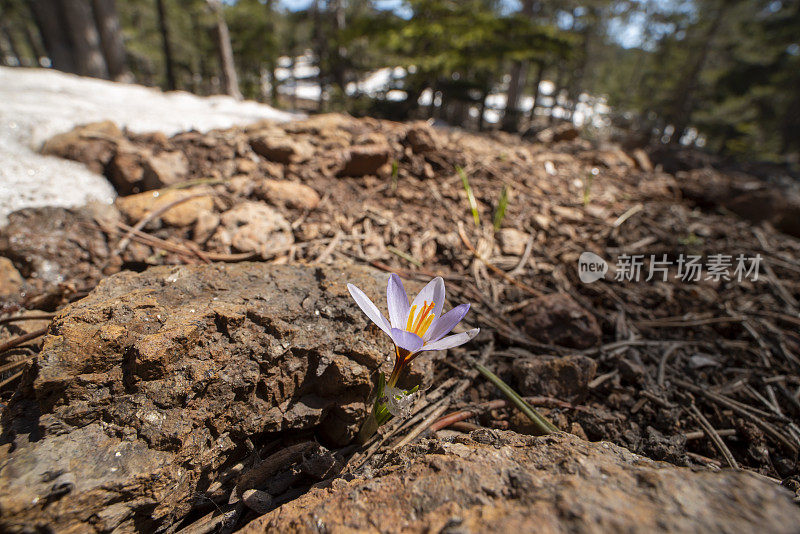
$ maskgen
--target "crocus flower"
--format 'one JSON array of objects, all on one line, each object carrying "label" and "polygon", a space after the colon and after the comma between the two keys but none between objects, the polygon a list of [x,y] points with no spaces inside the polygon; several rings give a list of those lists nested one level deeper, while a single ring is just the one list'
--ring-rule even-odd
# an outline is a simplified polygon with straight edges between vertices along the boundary
[{"label": "crocus flower", "polygon": [[442,350],[462,345],[476,336],[480,329],[476,329],[448,336],[452,329],[463,319],[470,307],[468,303],[459,305],[443,315],[442,311],[445,299],[444,280],[440,277],[436,277],[425,286],[410,304],[401,280],[396,274],[391,274],[387,285],[387,304],[389,319],[387,320],[373,302],[358,288],[351,284],[346,284],[350,294],[364,313],[382,330],[391,338],[395,345],[396,357],[395,367],[386,386],[394,387],[403,368],[422,351]]}]

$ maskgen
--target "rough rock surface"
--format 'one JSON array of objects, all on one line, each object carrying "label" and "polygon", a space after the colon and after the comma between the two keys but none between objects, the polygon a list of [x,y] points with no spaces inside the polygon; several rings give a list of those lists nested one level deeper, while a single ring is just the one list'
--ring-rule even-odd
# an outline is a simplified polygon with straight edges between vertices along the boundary
[{"label": "rough rock surface", "polygon": [[12,213],[6,226],[0,228],[0,255],[11,260],[21,275],[26,279],[24,290],[32,294],[43,294],[66,282],[76,285],[75,290],[91,287],[103,276],[103,265],[110,252],[105,235],[96,224],[96,219],[112,220],[120,216],[111,205],[94,204],[78,209],[52,208],[29,208]]},{"label": "rough rock surface", "polygon": [[796,532],[800,514],[786,490],[746,472],[699,472],[655,462],[605,442],[591,443],[565,433],[538,438],[501,431],[479,430],[451,441],[427,440],[394,453],[368,478],[336,479],[326,487],[320,487],[248,524],[242,531],[247,534],[274,532],[548,532],[763,532],[785,533]]},{"label": "rough rock surface", "polygon": [[556,293],[536,298],[528,307],[525,315],[524,326],[525,332],[532,337],[544,343],[579,349],[589,348],[599,343],[602,333],[597,321],[591,313],[581,306],[569,295],[562,293]]},{"label": "rough rock surface", "polygon": [[389,352],[389,340],[368,322],[348,294],[345,283],[354,282],[371,295],[385,292],[385,275],[364,268],[276,266],[244,263],[228,265],[156,267],[139,274],[125,272],[105,279],[89,296],[65,308],[55,319],[36,365],[24,376],[19,393],[4,411],[0,440],[0,530],[48,528],[58,532],[129,531],[152,532],[181,518],[190,508],[195,496],[207,489],[223,467],[242,460],[246,454],[245,439],[262,440],[273,433],[305,429],[315,431],[323,441],[334,445],[347,443],[358,429],[372,385],[372,374]]}]

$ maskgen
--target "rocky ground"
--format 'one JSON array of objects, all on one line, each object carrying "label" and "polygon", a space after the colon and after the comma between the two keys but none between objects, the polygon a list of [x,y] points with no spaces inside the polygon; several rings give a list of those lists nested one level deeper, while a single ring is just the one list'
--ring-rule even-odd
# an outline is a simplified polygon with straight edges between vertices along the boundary
[{"label": "rocky ground", "polygon": [[[777,171],[765,177],[713,167],[684,153],[652,154],[583,140],[569,127],[552,128],[529,140],[501,134],[476,135],[412,124],[323,115],[290,124],[262,123],[207,132],[133,134],[109,122],[87,125],[47,140],[42,152],[81,163],[106,177],[120,195],[114,205],[94,204],[79,208],[30,208],[13,213],[0,232],[0,388],[3,406],[0,440],[0,523],[10,531],[184,532],[245,531],[479,531],[537,527],[545,531],[741,531],[746,524],[777,532],[796,531],[800,427],[800,305],[800,201],[790,180]],[[445,277],[449,303],[473,302],[465,327],[481,326],[481,335],[464,348],[419,357],[407,382],[424,388],[408,420],[391,422],[379,438],[358,449],[350,443],[364,418],[378,369],[391,369],[389,342],[352,303],[344,284],[352,281],[380,303],[388,271],[400,273],[412,289],[438,273]],[[674,266],[667,280],[614,281],[618,255],[762,255],[759,280],[676,280]],[[472,370],[475,359],[485,363],[567,433],[535,439],[532,425]],[[610,262],[607,278],[587,285],[578,279],[578,257],[589,250]],[[474,193],[478,224],[470,211],[464,176]],[[509,199],[503,217],[498,215],[503,190]]]}]

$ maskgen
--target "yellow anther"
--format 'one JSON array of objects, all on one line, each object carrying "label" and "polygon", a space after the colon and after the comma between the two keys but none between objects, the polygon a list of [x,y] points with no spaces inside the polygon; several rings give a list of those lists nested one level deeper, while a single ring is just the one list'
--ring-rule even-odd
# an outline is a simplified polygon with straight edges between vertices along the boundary
[{"label": "yellow anther", "polygon": [[412,332],[412,329],[415,312],[417,305],[413,305],[410,310],[408,317],[406,331]]}]

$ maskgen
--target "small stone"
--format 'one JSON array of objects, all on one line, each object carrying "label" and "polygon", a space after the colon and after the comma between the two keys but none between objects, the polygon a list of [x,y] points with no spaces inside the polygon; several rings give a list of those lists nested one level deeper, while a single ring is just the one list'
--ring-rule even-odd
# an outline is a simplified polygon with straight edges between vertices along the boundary
[{"label": "small stone", "polygon": [[129,195],[141,192],[146,188],[143,183],[144,171],[143,165],[145,157],[142,152],[118,151],[108,165],[106,173],[108,178],[116,190],[119,195]]},{"label": "small stone", "polygon": [[102,174],[106,166],[115,153],[118,142],[122,137],[122,133],[115,123],[108,121],[80,125],[68,132],[56,135],[46,141],[41,150],[43,154],[56,156],[80,162],[96,173]]},{"label": "small stone", "polygon": [[630,359],[624,358],[619,360],[618,369],[623,380],[629,383],[636,384],[641,384],[644,380],[646,371],[643,365]]},{"label": "small stone", "polygon": [[538,358],[527,358],[515,360],[513,364],[514,373],[520,393],[524,395],[537,396],[548,396],[564,400],[568,400],[585,392],[589,383],[595,376],[598,364],[592,359],[582,355],[574,355],[565,357],[552,359]]},{"label": "small stone", "polygon": [[213,235],[220,223],[220,217],[216,213],[209,211],[204,211],[199,213],[194,227],[192,236],[194,241],[200,244],[204,244]]},{"label": "small stone", "polygon": [[338,173],[338,176],[350,176],[357,177],[375,173],[384,165],[388,162],[391,154],[391,150],[389,146],[384,144],[369,144],[371,145],[354,146],[346,153],[344,165]]},{"label": "small stone", "polygon": [[0,299],[7,297],[11,297],[18,296],[24,285],[24,280],[16,268],[11,260],[5,257],[0,257]]},{"label": "small stone", "polygon": [[176,184],[184,180],[189,170],[189,163],[185,155],[179,151],[174,151],[170,152],[162,152],[147,158],[144,163],[143,170],[143,184],[145,190],[156,189]]},{"label": "small stone", "polygon": [[602,332],[594,316],[566,293],[556,293],[537,298],[525,308],[523,328],[527,334],[540,342],[578,349],[586,349],[594,346],[600,342]]},{"label": "small stone", "polygon": [[434,132],[432,128],[426,124],[422,123],[416,125],[409,129],[406,135],[406,142],[411,148],[414,153],[419,154],[438,150],[438,143]]},{"label": "small stone", "polygon": [[258,198],[279,205],[285,205],[294,208],[311,210],[316,208],[320,201],[320,197],[316,191],[310,187],[301,183],[284,180],[265,179],[258,182],[255,187],[255,193]]},{"label": "small stone", "polygon": [[119,214],[113,206],[102,203],[91,203],[81,208],[70,209],[54,207],[28,208],[10,214],[8,224],[0,228],[0,256],[10,259],[25,279],[26,298],[52,292],[58,292],[66,280],[78,287],[93,287],[103,277],[102,268],[110,254],[106,233],[97,226],[97,220],[107,221],[103,224],[114,225],[109,221],[119,220]]},{"label": "small stone", "polygon": [[506,228],[500,230],[498,234],[498,238],[501,250],[503,254],[515,256],[520,256],[523,254],[530,236],[526,233],[513,228]]},{"label": "small stone", "polygon": [[270,133],[255,137],[250,140],[250,145],[254,152],[268,160],[284,164],[306,161],[312,157],[314,152],[313,148],[307,141],[300,141],[284,135]]},{"label": "small stone", "polygon": [[255,489],[251,489],[245,491],[242,495],[242,502],[250,509],[260,515],[267,513],[272,508],[273,502],[272,496],[268,493]]},{"label": "small stone", "polygon": [[269,257],[273,251],[283,249],[294,242],[290,224],[277,210],[261,202],[243,202],[221,215],[220,219],[221,225],[209,242],[210,247],[225,250],[233,249],[240,252],[253,252],[258,253],[265,257]]},{"label": "small stone", "polygon": [[236,160],[236,173],[247,175],[255,173],[258,169],[258,163],[250,159],[244,158],[240,158]]},{"label": "small stone", "polygon": [[[134,195],[118,198],[115,203],[117,207],[128,219],[133,224],[137,222],[153,211],[182,198],[204,191],[203,189],[193,188],[194,189],[148,191]],[[158,217],[166,224],[178,227],[188,226],[195,223],[201,213],[211,211],[213,207],[213,197],[209,194],[196,197],[179,204],[169,209]]]}]

